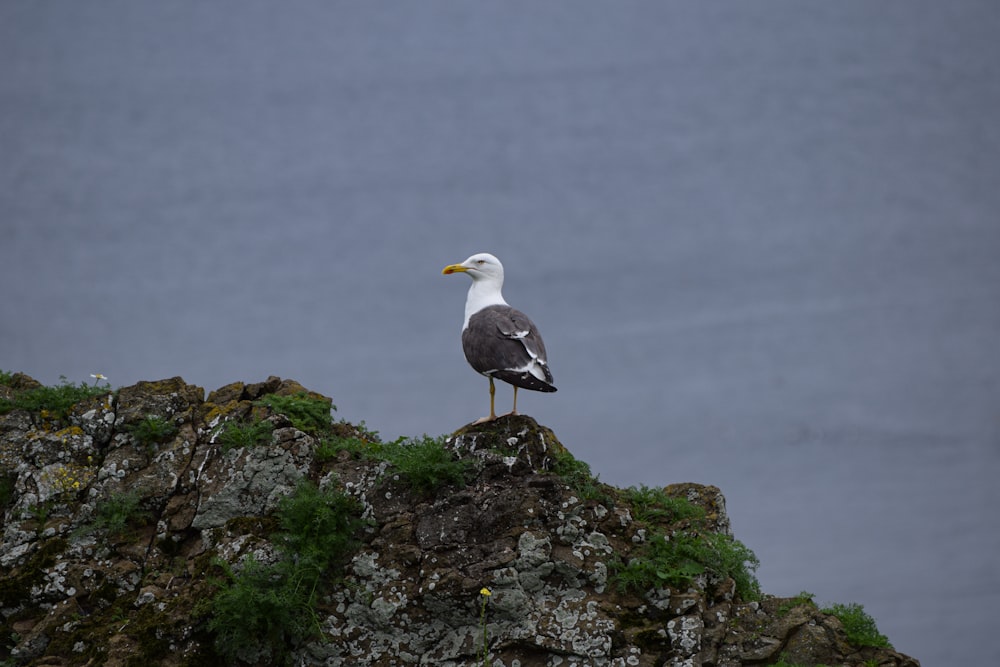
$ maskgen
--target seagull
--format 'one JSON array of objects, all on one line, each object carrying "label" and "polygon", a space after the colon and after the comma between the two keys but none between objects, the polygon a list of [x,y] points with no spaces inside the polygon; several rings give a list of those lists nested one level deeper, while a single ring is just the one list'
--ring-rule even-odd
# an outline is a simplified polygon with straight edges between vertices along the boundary
[{"label": "seagull", "polygon": [[534,323],[523,313],[511,307],[502,296],[504,273],[503,266],[498,258],[488,253],[478,253],[461,263],[448,265],[443,269],[442,274],[467,273],[473,280],[467,296],[462,333],[462,343],[465,356],[472,368],[489,379],[490,415],[473,423],[489,422],[497,419],[494,407],[495,390],[494,377],[514,386],[514,400],[511,415],[517,415],[517,390],[521,388],[544,392],[556,392],[553,377],[548,365],[544,343]]}]

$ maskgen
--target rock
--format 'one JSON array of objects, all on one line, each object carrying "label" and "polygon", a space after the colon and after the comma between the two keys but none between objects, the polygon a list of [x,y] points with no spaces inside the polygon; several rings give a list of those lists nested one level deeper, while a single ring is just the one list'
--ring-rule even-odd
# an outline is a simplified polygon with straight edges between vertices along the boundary
[{"label": "rock", "polygon": [[[178,378],[142,383],[80,401],[63,419],[40,420],[19,409],[0,414],[0,529],[0,661],[32,665],[223,664],[224,630],[213,624],[214,602],[230,581],[254,582],[260,600],[292,569],[318,556],[293,547],[276,512],[304,479],[357,505],[350,550],[315,582],[304,627],[282,630],[280,599],[268,614],[273,636],[258,636],[228,654],[241,664],[380,666],[415,664],[480,666],[484,649],[494,667],[539,665],[624,666],[769,664],[783,657],[788,663],[914,667],[920,663],[889,649],[851,646],[841,623],[806,600],[744,599],[735,579],[706,562],[686,561],[666,567],[641,586],[628,585],[620,575],[629,564],[653,563],[650,548],[733,534],[720,489],[681,483],[655,492],[700,510],[685,515],[645,517],[627,492],[598,483],[548,429],[526,416],[505,416],[491,423],[466,425],[446,440],[441,465],[461,463],[465,480],[418,493],[387,457],[388,446],[363,429],[343,422],[308,434],[268,406],[267,396],[306,397],[325,411],[331,401],[291,381],[272,377],[257,384],[232,383],[208,394]],[[220,434],[230,426],[265,423],[268,436],[255,446],[224,445]],[[143,440],[135,427],[150,416],[170,423],[169,436]],[[19,373],[0,389],[0,402],[40,385]],[[254,612],[252,597],[243,602],[248,620]]]}]

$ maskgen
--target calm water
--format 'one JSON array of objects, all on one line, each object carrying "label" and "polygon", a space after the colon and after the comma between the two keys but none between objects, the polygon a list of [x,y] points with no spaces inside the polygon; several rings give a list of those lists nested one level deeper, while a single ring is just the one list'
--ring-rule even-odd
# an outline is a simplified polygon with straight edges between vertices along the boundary
[{"label": "calm water", "polygon": [[458,345],[467,278],[439,275],[443,266],[485,249],[506,262],[508,301],[529,313],[544,333],[559,393],[522,395],[521,409],[546,424],[605,481],[621,485],[694,481],[719,485],[728,496],[735,532],[760,556],[764,590],[778,594],[815,593],[820,602],[861,602],[897,647],[931,667],[979,663],[1000,651],[994,620],[999,598],[1000,400],[1000,124],[1000,13],[991,2],[551,3],[372,5],[325,3],[136,3],[3,3],[0,18],[0,369],[25,371],[48,383],[105,373],[115,386],[176,375],[207,388],[280,374],[334,397],[340,415],[389,435],[447,432],[487,411],[487,383],[467,368]]}]

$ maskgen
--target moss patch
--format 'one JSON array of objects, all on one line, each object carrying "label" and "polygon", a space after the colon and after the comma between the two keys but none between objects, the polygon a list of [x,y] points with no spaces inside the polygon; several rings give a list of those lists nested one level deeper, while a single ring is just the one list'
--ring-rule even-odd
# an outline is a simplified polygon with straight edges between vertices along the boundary
[{"label": "moss patch", "polygon": [[14,568],[13,573],[7,575],[0,579],[0,607],[13,607],[31,600],[30,591],[33,586],[40,583],[44,578],[46,569],[55,564],[57,556],[65,551],[68,542],[62,538],[56,537],[44,541],[38,550],[29,557],[23,566]]}]

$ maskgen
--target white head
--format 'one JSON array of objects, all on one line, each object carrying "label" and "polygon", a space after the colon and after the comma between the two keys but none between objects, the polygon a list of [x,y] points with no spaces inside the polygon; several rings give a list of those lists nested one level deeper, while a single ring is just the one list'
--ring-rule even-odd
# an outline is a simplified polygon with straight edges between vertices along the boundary
[{"label": "white head", "polygon": [[499,259],[490,253],[477,253],[460,264],[450,265],[444,268],[443,274],[449,274],[459,272],[466,272],[475,282],[484,281],[497,283],[498,287],[502,287],[504,276],[503,266]]},{"label": "white head", "polygon": [[465,312],[465,321],[462,327],[467,326],[470,316],[483,308],[493,305],[507,305],[501,293],[504,277],[504,271],[501,262],[494,255],[487,253],[479,253],[472,256],[460,264],[447,265],[441,272],[446,275],[460,272],[468,274],[472,279],[472,284],[469,290]]}]

